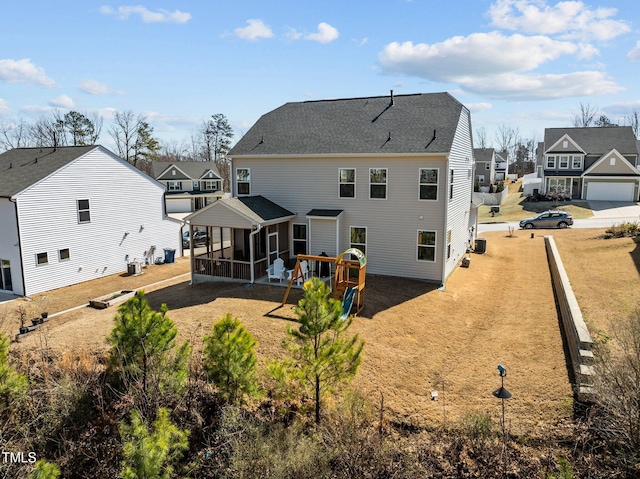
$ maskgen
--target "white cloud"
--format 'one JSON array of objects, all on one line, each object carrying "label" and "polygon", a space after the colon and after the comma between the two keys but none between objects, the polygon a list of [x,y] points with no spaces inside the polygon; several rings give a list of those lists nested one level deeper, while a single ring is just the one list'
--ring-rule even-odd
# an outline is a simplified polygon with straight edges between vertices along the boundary
[{"label": "white cloud", "polygon": [[8,107],[7,103],[4,99],[0,98],[0,115],[4,115],[10,112],[10,108]]},{"label": "white cloud", "polygon": [[257,40],[261,38],[269,38],[273,37],[273,33],[270,27],[265,24],[262,20],[258,19],[248,19],[246,27],[238,28],[234,29],[234,34],[238,37],[242,39],[253,41]]},{"label": "white cloud", "polygon": [[78,87],[78,89],[85,93],[93,95],[125,94],[124,92],[115,90],[105,83],[96,81],[96,80],[87,79],[82,81]]},{"label": "white cloud", "polygon": [[134,6],[121,6],[115,9],[110,6],[107,5],[100,7],[100,13],[107,15],[111,15],[115,16],[119,19],[124,20],[128,19],[132,15],[139,15],[141,19],[144,23],[178,23],[180,24],[188,22],[192,17],[190,13],[184,12],[177,10],[171,12],[164,9],[160,9],[155,12],[149,10],[145,7],[140,5]]},{"label": "white cloud", "polygon": [[459,36],[448,39],[443,42],[430,45],[422,43],[415,45],[411,42],[400,43],[394,42],[385,46],[379,56],[379,62],[385,71],[416,76],[435,81],[452,82],[463,82],[466,78],[483,77],[491,77],[497,74],[518,71],[527,71],[535,69],[544,63],[556,59],[565,54],[577,54],[584,55],[585,50],[572,43],[556,41],[544,36],[534,36],[528,37],[517,34],[510,36],[505,36],[497,32],[472,34],[466,37]]},{"label": "white cloud", "polygon": [[67,95],[61,95],[56,98],[49,101],[49,105],[55,107],[70,109],[74,107],[74,103],[72,99]]},{"label": "white cloud", "polygon": [[55,85],[55,81],[46,76],[44,69],[35,65],[28,59],[15,60],[11,59],[0,59],[0,80],[9,83],[32,83],[46,87],[51,87]]},{"label": "white cloud", "polygon": [[546,0],[497,0],[490,7],[488,13],[492,25],[499,28],[532,34],[559,35],[563,38],[609,40],[630,31],[628,23],[623,21],[612,19],[618,13],[616,8],[600,8],[592,9],[580,1],[562,1],[553,6],[549,6]]},{"label": "white cloud", "polygon": [[303,34],[297,31],[296,29],[292,28],[288,28],[288,30],[286,34],[286,38],[293,41],[300,40],[298,39],[302,38]]},{"label": "white cloud", "polygon": [[335,40],[339,37],[339,33],[337,29],[325,22],[321,22],[318,26],[318,29],[316,33],[309,34],[305,36],[305,39],[322,43],[329,43]]},{"label": "white cloud", "polygon": [[593,95],[616,93],[622,91],[623,87],[610,80],[602,72],[588,71],[563,74],[528,74],[506,73],[487,78],[468,78],[459,82],[465,90],[472,93],[485,95],[489,97],[514,100],[534,100],[553,99],[569,97],[581,97]]},{"label": "white cloud", "polygon": [[465,106],[473,113],[481,113],[481,112],[489,110],[493,108],[493,104],[486,102],[480,102],[476,103],[465,103]]},{"label": "white cloud", "polygon": [[638,41],[633,49],[631,50],[627,53],[626,58],[630,61],[635,61],[640,60],[640,41]]}]

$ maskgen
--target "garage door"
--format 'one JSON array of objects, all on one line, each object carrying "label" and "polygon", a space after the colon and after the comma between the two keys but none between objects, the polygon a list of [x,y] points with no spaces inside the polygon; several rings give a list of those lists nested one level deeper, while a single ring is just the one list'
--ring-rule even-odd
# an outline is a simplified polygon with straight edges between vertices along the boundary
[{"label": "garage door", "polygon": [[634,201],[634,183],[599,183],[589,182],[587,188],[587,200],[621,201]]}]

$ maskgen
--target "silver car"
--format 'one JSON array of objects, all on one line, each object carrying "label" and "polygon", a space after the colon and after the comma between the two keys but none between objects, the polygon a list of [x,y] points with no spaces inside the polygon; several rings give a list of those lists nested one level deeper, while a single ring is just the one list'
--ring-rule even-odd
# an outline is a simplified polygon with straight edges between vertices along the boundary
[{"label": "silver car", "polygon": [[528,229],[537,228],[565,228],[573,224],[573,219],[571,215],[563,211],[556,211],[550,210],[539,214],[532,218],[527,218],[520,221],[520,228]]}]

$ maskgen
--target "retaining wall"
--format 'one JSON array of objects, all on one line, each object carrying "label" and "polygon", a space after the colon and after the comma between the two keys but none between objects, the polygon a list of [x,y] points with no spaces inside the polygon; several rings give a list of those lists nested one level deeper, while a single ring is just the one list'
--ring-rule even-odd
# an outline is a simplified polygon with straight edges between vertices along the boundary
[{"label": "retaining wall", "polygon": [[592,402],[593,366],[594,357],[592,350],[593,342],[572,289],[554,240],[552,236],[544,236],[545,243],[553,285],[560,312],[565,340],[567,345],[574,374],[576,395],[578,400],[584,402]]}]

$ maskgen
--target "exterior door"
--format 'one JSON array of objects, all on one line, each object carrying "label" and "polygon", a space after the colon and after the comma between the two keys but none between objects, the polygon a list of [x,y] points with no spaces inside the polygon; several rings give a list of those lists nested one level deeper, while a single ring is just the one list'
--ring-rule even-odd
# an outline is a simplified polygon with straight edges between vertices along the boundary
[{"label": "exterior door", "polygon": [[0,290],[13,291],[12,284],[10,266],[9,260],[0,259]]},{"label": "exterior door", "polygon": [[269,265],[272,265],[274,261],[278,258],[279,254],[278,241],[278,232],[274,233],[270,233],[268,236],[268,261]]},{"label": "exterior door", "polygon": [[580,178],[573,178],[572,181],[571,197],[574,199],[579,199],[581,194],[580,182]]}]

